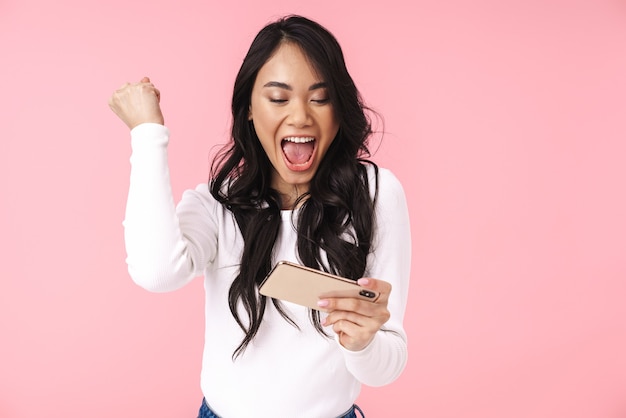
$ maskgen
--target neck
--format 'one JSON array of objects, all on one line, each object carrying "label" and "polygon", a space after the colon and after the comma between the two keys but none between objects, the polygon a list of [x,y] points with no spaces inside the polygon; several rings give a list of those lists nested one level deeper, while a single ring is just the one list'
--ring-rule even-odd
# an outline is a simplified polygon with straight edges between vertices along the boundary
[{"label": "neck", "polygon": [[279,191],[281,198],[281,210],[291,210],[296,209],[307,199],[301,199],[302,195],[304,195],[308,190],[301,186],[293,185],[292,188],[286,191]]}]

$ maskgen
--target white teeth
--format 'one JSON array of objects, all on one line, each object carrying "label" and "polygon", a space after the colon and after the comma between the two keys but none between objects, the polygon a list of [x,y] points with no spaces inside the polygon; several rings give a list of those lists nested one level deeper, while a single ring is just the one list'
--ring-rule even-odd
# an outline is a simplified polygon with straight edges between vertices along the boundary
[{"label": "white teeth", "polygon": [[284,140],[295,143],[305,143],[310,142],[315,140],[315,138],[313,137],[285,137]]}]

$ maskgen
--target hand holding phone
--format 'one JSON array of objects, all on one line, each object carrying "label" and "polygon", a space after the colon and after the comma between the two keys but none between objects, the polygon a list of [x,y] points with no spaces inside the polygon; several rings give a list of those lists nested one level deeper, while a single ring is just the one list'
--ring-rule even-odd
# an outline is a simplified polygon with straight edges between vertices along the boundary
[{"label": "hand holding phone", "polygon": [[323,298],[356,298],[374,302],[378,299],[379,293],[362,287],[352,280],[286,261],[279,261],[260,285],[259,291],[262,295],[294,303],[314,309],[319,310],[318,301]]}]

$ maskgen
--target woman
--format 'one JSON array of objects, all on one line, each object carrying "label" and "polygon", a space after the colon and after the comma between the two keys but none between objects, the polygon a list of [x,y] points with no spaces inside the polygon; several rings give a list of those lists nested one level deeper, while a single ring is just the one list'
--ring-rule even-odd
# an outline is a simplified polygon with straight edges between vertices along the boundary
[{"label": "woman", "polygon": [[[391,173],[365,160],[371,127],[358,92],[346,68],[340,46],[327,29],[303,17],[289,16],[266,26],[256,36],[236,78],[232,102],[232,140],[214,162],[210,182],[185,192],[177,207],[172,198],[167,161],[168,134],[159,105],[160,94],[148,78],[122,87],[111,96],[110,107],[131,128],[131,180],[124,225],[129,271],[134,281],[153,292],[177,289],[203,274],[206,294],[206,325],[201,384],[205,399],[200,410],[200,417],[356,417],[354,404],[362,383],[374,386],[389,384],[401,374],[407,359],[406,337],[402,324],[406,302],[411,254],[407,207],[402,187]],[[381,293],[375,302],[346,298],[320,299],[318,311],[260,296],[257,287],[278,259],[292,261],[356,280],[360,286]]]}]

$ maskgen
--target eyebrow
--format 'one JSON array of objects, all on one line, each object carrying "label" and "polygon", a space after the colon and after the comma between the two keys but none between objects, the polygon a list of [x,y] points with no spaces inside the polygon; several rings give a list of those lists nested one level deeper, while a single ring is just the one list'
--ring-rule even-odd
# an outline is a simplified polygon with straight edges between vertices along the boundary
[{"label": "eyebrow", "polygon": [[[271,87],[275,87],[291,91],[294,90],[292,86],[286,83],[275,81],[270,81],[263,86],[264,88]],[[327,87],[327,83],[325,82],[319,82],[310,86],[308,90],[311,91]]]}]

